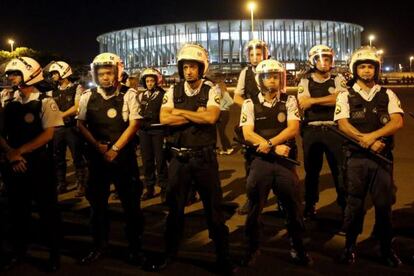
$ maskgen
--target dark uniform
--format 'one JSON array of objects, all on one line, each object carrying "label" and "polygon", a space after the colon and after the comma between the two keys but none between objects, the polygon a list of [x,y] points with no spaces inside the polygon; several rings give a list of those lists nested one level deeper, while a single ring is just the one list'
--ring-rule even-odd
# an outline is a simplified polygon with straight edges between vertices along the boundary
[{"label": "dark uniform", "polygon": [[[393,180],[393,165],[385,163],[370,155],[366,150],[362,150],[356,146],[348,145],[347,150],[346,173],[348,191],[347,204],[345,215],[344,228],[346,231],[346,247],[349,249],[355,247],[357,237],[362,231],[365,212],[364,205],[366,194],[370,194],[375,208],[376,228],[376,232],[381,244],[381,252],[383,257],[388,257],[391,253],[392,230],[391,207],[395,203],[396,189]],[[371,90],[368,94],[361,89],[358,84],[356,84],[347,92],[342,93],[338,96],[335,114],[335,120],[346,119],[359,131],[363,133],[369,133],[381,128],[390,121],[390,114],[398,113],[403,114],[398,97],[391,91],[376,85]],[[386,146],[381,154],[392,160],[393,137],[385,137],[382,139]]]},{"label": "dark uniform", "polygon": [[[27,169],[24,173],[14,172],[11,163],[7,164],[3,171],[7,192],[11,222],[11,241],[13,248],[13,252],[19,258],[25,255],[28,248],[29,236],[28,230],[30,224],[32,199],[37,205],[40,217],[41,231],[47,241],[51,254],[58,256],[61,238],[60,215],[58,210],[56,188],[53,173],[53,163],[51,147],[47,144],[29,153],[24,154]],[[6,101],[4,112],[4,127],[3,136],[10,147],[16,149],[33,140],[47,128],[62,126],[63,122],[56,103],[51,99],[35,89],[27,98],[23,98],[21,92],[16,92],[13,99]]]},{"label": "dark uniform", "polygon": [[[312,105],[309,109],[305,110],[301,129],[301,133],[303,141],[304,163],[306,175],[305,178],[305,199],[306,203],[305,212],[308,210],[313,213],[314,206],[319,200],[319,177],[323,162],[323,155],[325,154],[328,162],[337,192],[337,201],[340,207],[344,210],[346,204],[346,200],[343,173],[343,151],[342,146],[343,142],[341,138],[326,127],[335,125],[333,120],[335,106]],[[315,81],[312,73],[308,78],[302,79],[298,87],[298,99],[304,96],[315,98],[325,97],[337,92],[346,90],[344,79],[339,76],[332,75],[323,82]]]},{"label": "dark uniform", "polygon": [[[250,202],[249,212],[246,221],[246,234],[248,241],[248,253],[252,254],[258,249],[259,245],[261,218],[261,213],[266,203],[268,195],[271,189],[276,194],[286,210],[287,220],[287,226],[294,250],[299,254],[305,255],[301,237],[303,229],[303,222],[300,210],[300,202],[298,196],[298,178],[294,166],[272,152],[268,154],[253,152],[252,154],[253,158],[250,173],[247,179],[247,195]],[[258,102],[256,103],[249,99],[244,101],[240,122],[240,126],[254,125],[254,132],[267,140],[276,136],[287,127],[287,120],[300,120],[297,105],[295,98],[284,93],[280,93],[280,99],[276,98],[272,103],[266,102],[261,94],[258,95]],[[297,155],[296,143],[292,140],[290,144],[290,149],[289,157],[295,159]]]},{"label": "dark uniform", "polygon": [[[65,125],[56,129],[54,137],[54,156],[58,189],[60,191],[66,191],[67,186],[66,179],[66,148],[69,147],[73,160],[77,184],[79,191],[84,188],[86,177],[86,164],[82,149],[83,141],[76,126],[76,122],[75,115],[64,118]],[[76,84],[71,84],[63,90],[59,86],[53,91],[52,95],[61,111],[64,112],[75,105],[75,101],[79,99],[83,89]]]},{"label": "dark uniform", "polygon": [[[190,123],[170,128],[170,134],[168,140],[171,156],[168,174],[169,180],[167,190],[167,202],[169,206],[169,213],[167,218],[166,237],[166,245],[167,255],[172,256],[176,255],[183,232],[184,222],[184,210],[188,193],[192,184],[198,190],[205,210],[210,237],[215,243],[218,262],[227,263],[229,256],[228,240],[229,230],[225,224],[225,220],[220,207],[222,196],[215,149],[216,145],[216,133],[215,124],[198,124],[190,121]],[[162,107],[168,107],[195,111],[200,107],[215,106],[219,108],[219,96],[211,83],[204,81],[201,88],[191,92],[188,83],[181,82],[165,94]]]},{"label": "dark uniform", "polygon": [[[94,244],[98,251],[107,248],[109,227],[108,199],[110,192],[110,184],[114,183],[123,207],[126,217],[126,234],[131,252],[141,250],[141,243],[144,221],[143,213],[140,207],[140,198],[142,191],[142,184],[140,180],[134,142],[132,141],[119,151],[118,155],[113,162],[107,162],[102,155],[91,144],[86,151],[89,163],[89,176],[86,189],[86,197],[91,205],[92,212],[91,221]],[[135,90],[122,86],[120,90],[108,97],[99,87],[84,93],[80,99],[78,119],[84,121],[87,128],[96,140],[107,145],[109,149],[116,142],[129,125],[129,120],[141,119],[138,113],[138,104]]]},{"label": "dark uniform", "polygon": [[140,109],[140,114],[143,118],[139,133],[144,173],[144,183],[147,189],[153,191],[156,181],[155,170],[157,173],[158,182],[161,189],[161,193],[165,192],[166,187],[168,180],[168,175],[164,145],[164,140],[166,133],[165,126],[160,125],[159,115],[162,102],[165,92],[162,88],[158,87],[154,92],[148,90],[139,95]]}]

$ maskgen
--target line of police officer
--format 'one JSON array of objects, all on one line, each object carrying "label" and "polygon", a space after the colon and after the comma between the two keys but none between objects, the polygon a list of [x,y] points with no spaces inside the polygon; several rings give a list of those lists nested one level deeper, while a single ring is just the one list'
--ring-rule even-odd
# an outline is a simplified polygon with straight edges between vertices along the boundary
[{"label": "line of police officer", "polygon": [[[147,90],[137,101],[136,91],[120,84],[123,68],[122,61],[114,54],[104,53],[97,56],[90,67],[97,87],[84,92],[79,101],[77,127],[87,143],[86,153],[89,163],[89,176],[86,186],[86,195],[92,210],[91,222],[94,247],[80,263],[89,264],[99,259],[107,252],[109,223],[108,208],[109,185],[112,181],[117,189],[126,217],[126,235],[129,242],[128,261],[152,270],[161,269],[174,260],[177,254],[184,224],[184,209],[188,193],[192,185],[198,190],[205,209],[210,236],[216,247],[218,267],[226,274],[236,271],[229,257],[228,231],[220,206],[222,197],[215,149],[216,141],[215,125],[220,112],[219,106],[220,96],[212,83],[204,78],[209,66],[208,52],[197,44],[186,44],[178,54],[178,66],[181,82],[164,93],[156,84],[161,77],[157,71],[147,72],[144,79]],[[343,87],[342,80],[337,81],[328,73],[333,63],[333,51],[319,45],[311,50],[310,61],[315,69],[307,80],[307,91],[303,79],[298,103],[305,112],[304,140],[308,131],[314,132],[309,138],[309,151],[315,153],[304,157],[319,159],[318,164],[308,170],[309,180],[306,202],[312,214],[317,200],[317,177],[320,170],[321,154],[325,151],[329,156],[332,172],[337,179],[338,201],[345,210],[347,241],[342,260],[346,263],[354,262],[356,238],[362,227],[363,203],[368,184],[376,197],[374,204],[378,211],[383,261],[390,266],[398,266],[399,260],[391,248],[391,208],[393,197],[392,167],[385,167],[378,161],[358,148],[348,147],[347,167],[357,167],[367,161],[372,163],[370,170],[346,170],[348,182],[347,206],[343,200],[345,193],[340,187],[340,163],[336,149],[331,149],[327,142],[314,138],[324,136],[326,125],[333,125],[333,105],[337,100],[335,116],[341,130],[359,141],[361,146],[379,152],[386,150],[386,156],[391,154],[391,137],[402,125],[402,112],[396,95],[377,86],[380,63],[373,48],[364,48],[352,56],[351,65],[355,84],[350,92],[343,92],[337,102],[338,87]],[[56,201],[56,188],[47,165],[52,166],[49,141],[64,124],[56,102],[38,91],[33,85],[41,80],[41,67],[31,58],[15,58],[7,65],[6,71],[17,90],[5,105],[1,146],[9,161],[3,169],[12,215],[14,249],[12,257],[6,262],[6,267],[17,263],[26,251],[27,243],[24,239],[30,212],[30,197],[34,196],[39,203],[41,218],[50,234],[50,269],[55,270],[59,267],[59,217]],[[292,246],[291,256],[296,263],[306,265],[313,263],[303,246],[301,234],[303,225],[297,193],[298,179],[294,168],[283,157],[295,157],[296,146],[293,140],[299,130],[299,111],[295,97],[286,95],[286,74],[282,65],[273,59],[259,62],[254,73],[255,94],[243,102],[240,124],[245,140],[258,147],[250,157],[250,171],[247,178],[248,212],[246,223],[247,249],[245,263],[250,263],[258,253],[260,215],[270,189],[274,190],[286,211],[288,230]],[[166,200],[169,210],[165,235],[166,254],[160,263],[145,262],[142,251],[142,239],[144,220],[139,204],[143,187],[139,175],[135,152],[134,137],[141,124],[140,135],[146,145],[144,151],[150,149],[150,143],[159,150],[165,133],[155,131],[160,124],[169,126],[170,130],[166,144],[170,157],[167,185],[163,158],[156,158],[158,180],[166,194]],[[73,97],[65,99],[64,93],[55,95],[64,112],[76,106],[76,91],[73,87],[68,93]],[[153,196],[154,170],[149,169],[145,174],[148,197]],[[56,69],[61,92],[69,85],[63,81],[65,75]],[[153,161],[144,157],[147,166],[154,167]],[[252,77],[246,70],[246,82]],[[253,46],[248,49],[262,49]]]}]

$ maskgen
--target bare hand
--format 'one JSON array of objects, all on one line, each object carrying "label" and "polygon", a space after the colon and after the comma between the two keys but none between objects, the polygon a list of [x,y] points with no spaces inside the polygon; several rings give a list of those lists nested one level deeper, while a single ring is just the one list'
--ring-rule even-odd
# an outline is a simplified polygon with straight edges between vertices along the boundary
[{"label": "bare hand", "polygon": [[105,154],[108,150],[108,146],[109,145],[105,144],[98,142],[96,145],[97,150],[102,154]]},{"label": "bare hand", "polygon": [[23,157],[22,159],[18,161],[14,161],[12,165],[12,168],[14,172],[23,173],[27,171],[26,163],[27,163],[25,159]]},{"label": "bare hand", "polygon": [[198,106],[197,112],[203,112],[207,110],[206,107],[200,106],[199,108]]},{"label": "bare hand", "polygon": [[359,139],[359,144],[364,148],[368,148],[376,142],[377,138],[373,135],[369,133],[367,134],[362,134]]},{"label": "bare hand", "polygon": [[9,162],[11,163],[13,162],[22,160],[24,158],[21,155],[21,151],[18,149],[10,149],[6,154],[6,156]]},{"label": "bare hand", "polygon": [[385,148],[385,143],[382,142],[378,140],[376,141],[372,144],[370,148],[375,152],[379,153],[380,152]]},{"label": "bare hand", "polygon": [[281,156],[288,157],[290,151],[290,147],[286,145],[282,144],[281,145],[277,145],[275,148],[275,152],[276,154]]},{"label": "bare hand", "polygon": [[256,150],[258,152],[264,153],[266,154],[270,152],[271,148],[268,143],[267,141],[263,141],[256,146],[258,146]]},{"label": "bare hand", "polygon": [[312,106],[313,102],[312,98],[307,96],[303,96],[299,98],[299,105],[301,109],[305,111],[306,110],[310,108]]},{"label": "bare hand", "polygon": [[111,149],[109,150],[105,153],[104,152],[104,157],[106,161],[110,162],[114,162],[113,161],[117,156],[119,154]]}]

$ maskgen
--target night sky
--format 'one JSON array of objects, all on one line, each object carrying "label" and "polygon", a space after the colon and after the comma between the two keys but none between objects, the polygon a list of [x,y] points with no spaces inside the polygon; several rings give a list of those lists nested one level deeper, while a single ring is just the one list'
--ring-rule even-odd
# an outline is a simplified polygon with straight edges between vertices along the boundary
[{"label": "night sky", "polygon": [[[98,44],[95,38],[100,34],[114,30],[147,25],[188,21],[198,21],[220,19],[249,19],[250,14],[246,7],[246,0],[164,1],[135,0],[117,1],[112,0],[56,1],[37,0],[33,1],[13,0],[0,0],[0,7],[0,48],[6,50],[11,49],[6,39],[13,38],[16,42],[16,47],[23,46],[58,54],[65,58],[78,62],[89,63],[98,52]],[[414,12],[409,6],[409,1],[388,1],[394,5],[382,4],[378,1],[331,1],[320,0],[308,1],[286,0],[257,0],[258,8],[255,12],[255,18],[308,19],[317,19],[349,22],[362,25],[365,30],[362,34],[362,43],[367,43],[368,34],[374,33],[377,38],[374,45],[385,50],[385,58],[407,64],[409,55],[414,55]]]}]

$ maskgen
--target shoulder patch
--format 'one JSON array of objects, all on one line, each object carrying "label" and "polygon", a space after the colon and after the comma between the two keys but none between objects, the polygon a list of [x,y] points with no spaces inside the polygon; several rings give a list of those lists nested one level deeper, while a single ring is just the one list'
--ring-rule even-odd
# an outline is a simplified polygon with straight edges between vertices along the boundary
[{"label": "shoulder patch", "polygon": [[164,94],[163,101],[162,99],[162,104],[166,104],[168,102],[168,98],[167,94]]},{"label": "shoulder patch", "polygon": [[341,107],[338,103],[338,105],[336,105],[335,114],[337,115],[341,113]]},{"label": "shoulder patch", "polygon": [[218,104],[220,104],[220,97],[221,96],[217,95],[215,96],[214,97],[214,101]]},{"label": "shoulder patch", "polygon": [[247,121],[247,115],[244,113],[242,113],[242,115],[241,122],[244,123]]},{"label": "shoulder patch", "polygon": [[50,103],[50,109],[53,111],[58,111],[59,109],[56,103],[54,101]]}]

